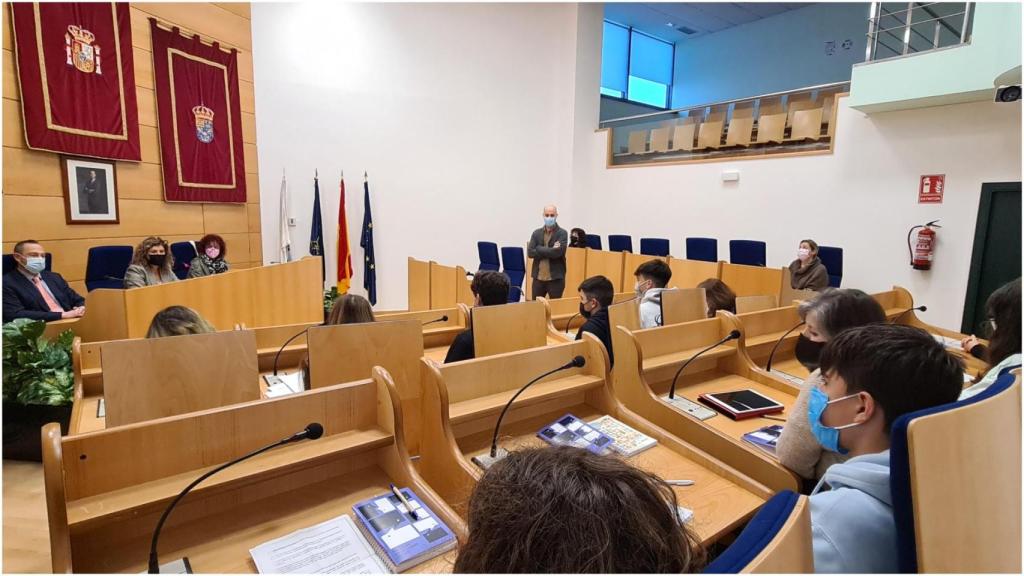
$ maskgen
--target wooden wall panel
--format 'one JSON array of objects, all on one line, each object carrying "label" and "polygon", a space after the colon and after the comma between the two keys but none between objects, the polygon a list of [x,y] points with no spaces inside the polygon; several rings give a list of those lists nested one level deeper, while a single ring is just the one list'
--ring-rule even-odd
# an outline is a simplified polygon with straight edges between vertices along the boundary
[{"label": "wooden wall panel", "polygon": [[[17,240],[32,237],[45,243],[46,249],[54,254],[53,267],[77,290],[83,293],[88,248],[101,245],[134,245],[150,234],[161,236],[171,242],[197,240],[205,233],[220,233],[228,244],[228,260],[232,267],[241,268],[262,265],[261,228],[256,139],[250,7],[248,3],[151,3],[131,5],[134,63],[143,162],[117,162],[117,179],[121,223],[117,225],[66,225],[59,160],[57,154],[27,149],[24,137],[8,7],[4,6],[2,56],[3,172],[3,250],[9,252]],[[247,205],[171,203],[163,202],[163,186],[158,137],[149,20],[150,15],[189,32],[198,32],[206,41],[218,41],[224,48],[238,48],[243,144],[246,163]]]}]

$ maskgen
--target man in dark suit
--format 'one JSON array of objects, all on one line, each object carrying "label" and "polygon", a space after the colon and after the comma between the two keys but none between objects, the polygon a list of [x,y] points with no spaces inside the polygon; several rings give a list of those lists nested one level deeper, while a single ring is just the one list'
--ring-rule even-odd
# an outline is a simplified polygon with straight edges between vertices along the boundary
[{"label": "man in dark suit", "polygon": [[527,256],[533,259],[531,275],[532,281],[532,298],[543,297],[557,299],[562,297],[565,286],[566,260],[565,256],[568,245],[568,232],[557,225],[557,208],[553,205],[548,205],[543,210],[544,226],[533,231],[527,249]]},{"label": "man in dark suit", "polygon": [[[478,271],[474,276],[471,286],[471,290],[474,295],[474,307],[507,304],[510,282],[508,276],[502,272],[494,271]],[[470,328],[457,335],[450,346],[444,362],[449,363],[476,358],[471,316],[470,321]]]},{"label": "man in dark suit", "polygon": [[3,303],[2,320],[6,323],[18,318],[28,318],[47,321],[81,317],[84,313],[84,298],[74,291],[60,275],[52,272],[45,271],[45,250],[36,240],[27,240],[16,243],[13,255],[18,268],[3,275]]}]

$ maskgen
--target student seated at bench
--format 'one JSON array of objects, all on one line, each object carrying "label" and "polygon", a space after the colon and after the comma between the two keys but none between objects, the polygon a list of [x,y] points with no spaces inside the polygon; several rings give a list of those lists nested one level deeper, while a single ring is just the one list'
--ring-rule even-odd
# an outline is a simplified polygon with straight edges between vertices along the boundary
[{"label": "student seated at bench", "polygon": [[[346,293],[339,296],[333,304],[325,325],[336,325],[375,322],[372,306],[365,298],[359,295]],[[308,388],[310,380],[309,357],[308,352],[300,362],[300,370],[303,376],[303,380]]]},{"label": "student seated at bench", "polygon": [[661,293],[665,290],[668,283],[671,279],[672,273],[671,269],[664,261],[656,259],[642,263],[634,272],[636,279],[635,292],[640,301],[639,309],[641,328],[651,328],[662,325]]},{"label": "student seated at bench", "polygon": [[815,572],[893,573],[898,571],[896,533],[890,487],[889,434],[893,421],[905,414],[956,401],[961,389],[963,368],[960,361],[946,352],[945,347],[924,330],[902,325],[878,324],[849,329],[829,341],[821,355],[822,386],[812,391],[807,413],[812,430],[819,443],[827,450],[848,454],[851,458],[828,469],[810,497]]},{"label": "student seated at bench", "polygon": [[718,279],[714,278],[709,278],[698,284],[696,288],[704,288],[706,300],[708,306],[707,313],[707,318],[713,318],[718,310],[724,310],[734,314],[736,313],[736,295],[725,283]]},{"label": "student seated at bench", "polygon": [[580,301],[579,313],[587,320],[577,332],[576,340],[580,340],[585,332],[592,333],[603,343],[608,353],[610,365],[614,364],[614,360],[609,320],[607,308],[613,303],[614,293],[614,288],[610,280],[604,276],[600,275],[588,278],[578,286]]},{"label": "student seated at bench", "polygon": [[986,361],[990,367],[989,371],[961,393],[960,399],[969,398],[983,391],[996,380],[1000,372],[1009,367],[1021,365],[1021,279],[1019,278],[995,290],[986,301],[986,315],[992,331],[989,346],[981,345],[975,336],[969,336],[962,341],[962,348],[973,356]]},{"label": "student seated at bench", "polygon": [[[502,305],[508,303],[508,295],[510,284],[508,277],[503,273],[496,271],[478,271],[474,276],[470,287],[474,297],[474,306]],[[449,363],[475,358],[475,351],[472,326],[472,321],[470,321],[470,328],[457,335],[450,346],[444,362]]]},{"label": "student seated at bench", "polygon": [[528,449],[514,452],[485,472],[469,499],[467,540],[460,549],[453,571],[459,573],[698,573],[704,562],[704,552],[695,536],[678,520],[676,494],[664,481],[615,457],[596,455],[586,450],[565,446]]},{"label": "student seated at bench", "polygon": [[164,309],[155,315],[149,327],[146,338],[156,338],[172,336],[212,333],[217,330],[196,312],[188,307],[175,305]]},{"label": "student seated at bench", "polygon": [[813,390],[820,385],[822,376],[818,368],[821,351],[830,340],[845,330],[870,324],[880,324],[885,322],[885,312],[873,297],[857,289],[828,289],[815,299],[803,302],[798,309],[798,314],[805,325],[798,338],[795,352],[797,360],[811,372],[791,409],[789,417],[777,442],[776,454],[782,464],[803,478],[813,480],[820,478],[831,465],[846,459],[844,455],[824,450],[814,437],[808,418],[807,407]]}]

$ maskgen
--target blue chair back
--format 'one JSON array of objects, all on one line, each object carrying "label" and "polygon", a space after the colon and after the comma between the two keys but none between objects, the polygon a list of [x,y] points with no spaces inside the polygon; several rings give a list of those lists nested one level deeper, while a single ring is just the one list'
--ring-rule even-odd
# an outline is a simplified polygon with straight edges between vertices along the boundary
[{"label": "blue chair back", "polygon": [[644,255],[660,256],[662,257],[669,256],[670,252],[670,243],[668,239],[656,238],[641,238],[640,243],[640,252]]},{"label": "blue chair back", "polygon": [[124,289],[124,277],[127,269],[131,262],[134,250],[132,246],[97,246],[89,249],[87,259],[85,284],[88,292],[98,288],[115,289]]},{"label": "blue chair back", "polygon": [[523,247],[501,247],[501,260],[504,264],[504,268],[503,272],[508,276],[510,281],[509,302],[515,302],[519,301],[524,293],[523,288],[523,283],[526,276],[526,267]]},{"label": "blue chair back", "polygon": [[789,490],[783,490],[767,501],[758,511],[731,545],[704,568],[703,572],[713,574],[735,574],[744,570],[776,537],[785,525],[799,502],[799,495]]},{"label": "blue chair back", "polygon": [[595,250],[602,250],[602,245],[601,236],[594,234],[586,234],[586,242],[588,247]]},{"label": "blue chair back", "polygon": [[[17,268],[17,264],[12,254],[4,254],[2,258],[2,273],[5,274],[16,269]],[[45,271],[51,271],[52,263],[52,253],[45,253]]]},{"label": "blue chair back", "polygon": [[187,242],[176,242],[171,244],[170,248],[174,258],[174,263],[173,270],[178,279],[182,280],[187,278],[192,260],[198,255],[194,243],[185,241]]},{"label": "blue chair back", "polygon": [[[896,529],[898,570],[904,573],[918,573],[920,566],[914,510],[914,494],[911,482],[911,459],[908,433],[914,421],[923,417],[963,410],[990,399],[1004,404],[989,404],[988,408],[1010,408],[1015,411],[1015,422],[1006,422],[999,419],[985,418],[980,423],[983,429],[976,429],[971,432],[984,438],[1015,437],[1017,459],[1020,454],[1020,407],[1019,384],[1015,375],[1005,371],[985,390],[969,398],[903,415],[894,421],[890,433],[890,485]],[[1016,515],[1015,527],[1016,535],[1011,537],[1019,546],[1021,530],[1019,505],[1006,507],[1008,495],[997,492],[988,496],[976,494],[967,495],[950,493],[951,498],[984,498],[990,509],[975,508],[967,513],[972,516],[977,515],[979,521],[968,526],[962,526],[963,522],[951,517],[944,530],[950,531],[950,541],[942,544],[967,546],[966,541],[959,542],[953,530],[969,531],[972,550],[960,556],[978,559],[971,562],[985,562],[985,565],[963,566],[924,566],[930,572],[1020,572],[1020,554],[1014,559],[992,560],[1004,551],[980,550],[978,543],[997,541],[1007,536],[1002,529],[985,523],[985,517]],[[980,462],[976,465],[965,460],[962,465],[964,474],[976,476],[970,485],[985,486],[990,484],[988,475],[992,470],[976,470],[976,466],[988,466],[992,462]],[[1019,492],[1021,473],[1018,459],[1016,467],[995,463],[1007,474],[1016,474],[1016,488]],[[974,446],[961,446],[954,442],[948,448],[955,454],[973,451]],[[992,561],[1003,565],[1002,569],[992,567]],[[957,516],[965,511],[953,511],[949,516]],[[945,445],[947,441],[937,437],[935,441]],[[1003,561],[1010,562],[1012,568],[1007,569]]]},{"label": "blue chair back", "polygon": [[711,238],[693,237],[685,239],[686,245],[686,259],[712,262],[718,262],[717,245],[717,239]]},{"label": "blue chair back", "polygon": [[840,287],[843,274],[843,249],[837,247],[819,246],[819,252],[818,256],[828,272],[829,282],[829,286],[837,288]]},{"label": "blue chair back", "polygon": [[730,262],[736,264],[765,267],[766,265],[766,242],[747,240],[732,240],[729,242],[730,252]]},{"label": "blue chair back", "polygon": [[632,243],[631,236],[625,235],[609,235],[609,250],[615,252],[632,252]]},{"label": "blue chair back", "polygon": [[477,244],[480,264],[478,270],[485,270],[496,271],[500,270],[499,250],[497,244],[492,242],[479,241]]}]

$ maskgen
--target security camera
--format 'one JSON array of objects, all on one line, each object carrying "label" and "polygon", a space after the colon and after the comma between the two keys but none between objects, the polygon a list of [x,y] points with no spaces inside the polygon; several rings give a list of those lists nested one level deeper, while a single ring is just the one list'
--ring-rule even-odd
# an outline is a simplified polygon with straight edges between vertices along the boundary
[{"label": "security camera", "polygon": [[995,102],[1014,102],[1020,99],[1021,95],[1021,85],[1010,85],[1008,86],[1001,86],[997,89],[995,97]]}]

